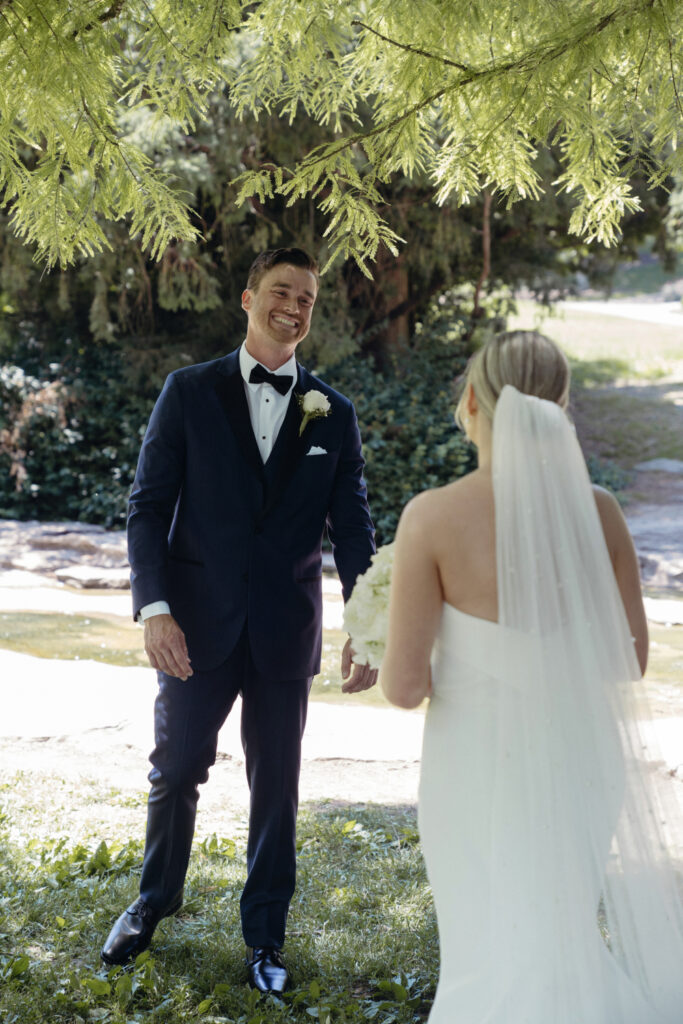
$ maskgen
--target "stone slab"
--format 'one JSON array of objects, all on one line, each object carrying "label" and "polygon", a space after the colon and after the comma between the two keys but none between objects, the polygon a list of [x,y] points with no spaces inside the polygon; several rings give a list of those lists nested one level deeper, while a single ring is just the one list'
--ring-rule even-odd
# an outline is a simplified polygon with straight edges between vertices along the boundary
[{"label": "stone slab", "polygon": [[55,570],[55,576],[60,582],[80,588],[89,589],[109,589],[122,590],[130,588],[130,577],[128,568],[106,568],[94,566],[76,565]]},{"label": "stone slab", "polygon": [[683,474],[683,460],[664,458],[658,458],[639,463],[634,468],[638,471],[648,471],[663,472],[675,474]]},{"label": "stone slab", "polygon": [[[153,707],[157,689],[156,674],[152,669],[119,667],[87,661],[67,661],[42,659],[0,649],[0,736],[46,738],[74,735],[97,729],[116,730],[119,737],[147,752],[153,743]],[[420,757],[424,713],[400,711],[389,706],[382,708],[311,702],[309,707],[302,751],[304,760],[349,759],[363,761],[418,761]],[[240,732],[239,698],[219,735],[218,752],[235,760],[243,760]]]}]

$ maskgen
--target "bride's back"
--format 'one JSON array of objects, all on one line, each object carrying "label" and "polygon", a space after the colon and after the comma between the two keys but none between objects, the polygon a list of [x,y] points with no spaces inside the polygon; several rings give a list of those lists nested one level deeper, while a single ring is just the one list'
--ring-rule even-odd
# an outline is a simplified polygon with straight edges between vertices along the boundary
[{"label": "bride's back", "polygon": [[494,621],[498,618],[495,535],[495,520],[493,490],[491,475],[488,470],[477,470],[455,483],[429,493],[429,501],[425,503],[425,528],[429,530],[445,601],[467,614]]},{"label": "bride's back", "polygon": [[[521,452],[530,456],[522,459],[522,471],[506,472],[505,479],[519,490],[514,492],[516,512],[504,507],[496,511],[493,490],[493,423],[499,398],[508,385],[516,394],[566,410],[569,392],[569,368],[566,358],[553,342],[534,332],[512,332],[496,336],[475,353],[468,368],[466,384],[455,415],[469,440],[476,446],[480,469],[449,485],[417,495],[403,510],[396,537],[387,649],[381,670],[392,702],[414,708],[430,688],[429,659],[445,602],[467,615],[493,622],[499,621],[495,514],[502,515],[499,526],[514,521],[522,528],[524,569],[542,556],[551,568],[555,561],[544,530],[552,527],[560,510],[542,502],[525,533],[525,494],[537,486],[534,458],[540,457],[545,476],[564,472],[562,461],[556,463],[547,444],[560,421],[553,415],[523,435],[522,448],[497,448],[504,470],[510,470],[510,457]],[[647,627],[640,590],[637,558],[624,518],[615,499],[601,490],[594,493],[606,544],[643,671],[647,660]],[[500,439],[511,441],[505,430]]]}]

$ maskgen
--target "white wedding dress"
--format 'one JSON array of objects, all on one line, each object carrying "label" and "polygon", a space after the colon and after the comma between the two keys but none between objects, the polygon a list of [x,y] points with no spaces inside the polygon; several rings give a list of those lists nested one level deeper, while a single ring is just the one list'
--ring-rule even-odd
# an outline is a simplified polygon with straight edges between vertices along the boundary
[{"label": "white wedding dress", "polygon": [[482,621],[445,604],[432,659],[433,693],[425,721],[418,824],[437,913],[441,954],[440,977],[429,1024],[680,1024],[683,1020],[683,917],[679,886],[669,852],[681,842],[677,784],[667,779],[638,731],[643,710],[637,662],[583,459],[570,424],[558,406],[504,388],[494,418],[493,478],[496,515],[499,622]]}]

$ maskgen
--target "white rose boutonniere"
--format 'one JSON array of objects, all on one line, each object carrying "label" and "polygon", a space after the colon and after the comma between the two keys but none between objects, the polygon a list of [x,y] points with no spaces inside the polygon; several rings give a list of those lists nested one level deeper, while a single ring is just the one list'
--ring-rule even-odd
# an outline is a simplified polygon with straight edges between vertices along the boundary
[{"label": "white rose boutonniere", "polygon": [[327,397],[321,392],[317,390],[311,390],[302,395],[297,395],[297,401],[302,415],[302,419],[299,430],[299,436],[301,436],[310,420],[326,417],[330,412],[330,403]]},{"label": "white rose boutonniere", "polygon": [[394,553],[394,542],[381,547],[372,558],[370,568],[357,579],[351,596],[344,609],[344,627],[350,635],[354,652],[353,661],[359,664],[367,664],[372,668],[379,668],[383,657],[386,644],[388,625],[389,595]]}]

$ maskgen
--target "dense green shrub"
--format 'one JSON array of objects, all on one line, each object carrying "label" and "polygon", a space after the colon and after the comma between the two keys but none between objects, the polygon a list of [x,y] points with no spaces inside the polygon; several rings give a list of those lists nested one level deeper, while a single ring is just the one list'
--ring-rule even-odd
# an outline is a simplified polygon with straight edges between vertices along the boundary
[{"label": "dense green shrub", "polygon": [[378,545],[392,540],[402,508],[411,497],[424,489],[442,486],[467,473],[477,464],[475,451],[455,425],[454,412],[456,403],[455,382],[464,369],[472,347],[490,333],[503,327],[506,297],[495,297],[489,301],[488,313],[475,323],[464,311],[463,294],[456,290],[441,296],[430,308],[424,321],[418,324],[411,348],[396,352],[395,358],[379,373],[368,360],[358,358],[321,372],[327,381],[353,399],[362,431],[370,506],[377,531]]},{"label": "dense green shrub", "polygon": [[[42,366],[30,341],[15,345],[11,353],[17,364],[0,367],[0,517],[24,519],[78,519],[107,526],[124,526],[127,500],[145,427],[154,401],[169,370],[193,360],[192,355],[168,340],[135,348],[130,339],[79,345],[65,340],[62,361]],[[363,438],[369,496],[379,544],[392,539],[403,506],[413,495],[426,488],[442,486],[469,471],[476,463],[476,454],[454,423],[454,381],[462,372],[472,348],[503,326],[509,298],[500,294],[488,297],[483,315],[473,320],[471,290],[455,289],[440,296],[417,326],[410,346],[398,348],[380,369],[368,357],[348,355],[348,349],[320,348],[337,361],[315,368],[324,379],[354,400]],[[624,485],[603,466],[592,466],[593,474],[610,487]]]},{"label": "dense green shrub", "polygon": [[126,502],[149,409],[149,399],[131,392],[126,385],[121,349],[113,345],[94,345],[89,351],[82,349],[75,358],[68,357],[63,365],[51,363],[40,380],[16,367],[4,366],[0,373],[0,517],[30,519],[76,519],[111,526],[124,525]]},{"label": "dense green shrub", "polygon": [[[15,345],[11,356],[25,368],[6,365],[0,374],[0,516],[5,518],[72,519],[122,527],[141,440],[154,401],[167,371],[192,359],[179,349],[160,346],[135,352],[130,343],[114,340],[82,346],[65,341],[63,361],[41,367],[31,345]],[[500,321],[482,318],[476,326],[460,311],[466,297],[455,292],[442,296],[418,327],[411,347],[399,351],[381,371],[367,357],[343,355],[336,365],[317,368],[327,381],[354,399],[363,436],[371,501],[380,543],[391,539],[403,505],[417,491],[445,483],[470,469],[474,455],[453,423],[453,379],[463,368],[474,337]]]},{"label": "dense green shrub", "polygon": [[589,455],[586,461],[591,481],[596,484],[611,491],[621,503],[625,500],[624,492],[631,480],[631,475],[616,464],[613,460],[600,458],[594,455]]},{"label": "dense green shrub", "polygon": [[[15,365],[0,365],[0,518],[51,520],[80,520],[116,528],[124,525],[127,500],[147,420],[166,373],[192,358],[180,349],[162,346],[134,353],[130,346],[115,341],[82,347],[67,345],[63,363],[51,363],[42,371],[28,351],[14,350],[33,373]],[[400,350],[379,370],[368,357],[346,355],[335,365],[316,368],[327,381],[354,400],[363,437],[369,497],[379,544],[392,540],[403,505],[418,491],[446,484],[476,466],[476,452],[454,425],[455,379],[463,370],[472,346],[503,325],[504,299],[490,299],[487,314],[474,322],[461,310],[467,305],[458,291],[441,296],[417,328],[411,346]],[[625,486],[624,474],[613,465],[588,460],[592,479],[618,492]]]}]

